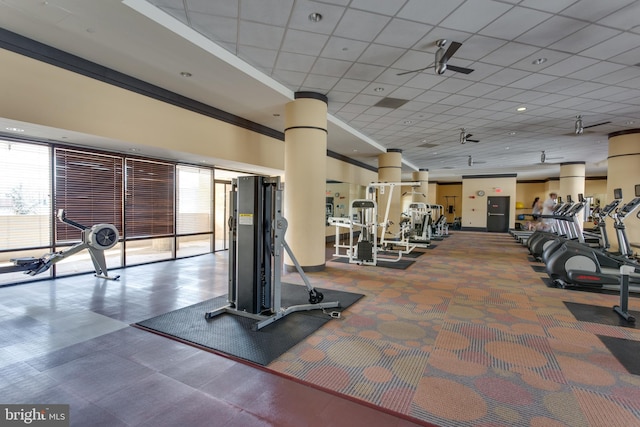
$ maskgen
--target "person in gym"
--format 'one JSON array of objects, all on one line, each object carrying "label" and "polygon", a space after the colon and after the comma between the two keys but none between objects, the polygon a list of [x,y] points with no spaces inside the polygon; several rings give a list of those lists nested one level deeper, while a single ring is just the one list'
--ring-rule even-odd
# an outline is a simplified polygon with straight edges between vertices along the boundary
[{"label": "person in gym", "polygon": [[532,216],[534,221],[538,221],[539,216],[542,212],[541,202],[540,201],[540,197],[535,197],[531,207],[532,207]]},{"label": "person in gym", "polygon": [[[551,192],[548,199],[543,202],[542,207],[542,216],[549,216],[553,215],[554,210],[557,200],[557,195],[555,192]],[[545,230],[550,230],[555,222],[554,218],[543,218],[542,221]]]}]

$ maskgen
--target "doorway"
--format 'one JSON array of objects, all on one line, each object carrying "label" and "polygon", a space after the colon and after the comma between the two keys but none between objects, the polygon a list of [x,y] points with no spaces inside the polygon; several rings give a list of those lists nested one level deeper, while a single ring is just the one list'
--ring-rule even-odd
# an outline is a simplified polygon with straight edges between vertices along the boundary
[{"label": "doorway", "polygon": [[487,198],[487,232],[507,232],[508,230],[509,222],[510,196],[493,196]]},{"label": "doorway", "polygon": [[229,246],[229,234],[228,219],[230,215],[230,206],[229,193],[231,189],[231,182],[225,181],[220,181],[216,180],[214,188],[214,210],[215,214],[214,225],[214,237],[215,235],[214,251],[228,250]]}]

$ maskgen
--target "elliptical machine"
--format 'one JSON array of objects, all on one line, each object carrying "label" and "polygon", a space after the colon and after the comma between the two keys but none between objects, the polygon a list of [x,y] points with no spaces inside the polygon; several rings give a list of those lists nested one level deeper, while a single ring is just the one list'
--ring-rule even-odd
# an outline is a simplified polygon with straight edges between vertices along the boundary
[{"label": "elliptical machine", "polygon": [[[567,241],[546,261],[546,272],[557,287],[578,287],[618,289],[620,285],[620,268],[625,265],[631,266],[633,271],[629,271],[629,286],[640,285],[639,263],[632,259],[633,255],[626,234],[624,220],[640,206],[640,186],[636,186],[636,197],[621,207],[617,213],[611,215],[614,220],[614,226],[619,243],[620,255],[614,255],[603,250],[589,247],[575,242]],[[615,194],[615,199],[621,199],[621,189],[616,189]]]}]

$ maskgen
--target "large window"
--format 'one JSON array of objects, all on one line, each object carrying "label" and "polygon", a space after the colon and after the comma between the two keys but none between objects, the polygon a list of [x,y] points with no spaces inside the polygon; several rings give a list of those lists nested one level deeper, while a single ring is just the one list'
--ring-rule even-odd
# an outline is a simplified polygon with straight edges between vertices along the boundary
[{"label": "large window", "polygon": [[[0,266],[13,266],[11,259],[22,257],[39,257],[55,251],[64,251],[82,241],[82,228],[102,223],[112,224],[118,229],[120,242],[105,253],[108,269],[207,253],[214,251],[214,230],[220,229],[220,238],[226,241],[226,217],[229,209],[226,197],[228,183],[223,184],[224,189],[216,200],[220,205],[221,215],[214,214],[217,205],[214,201],[214,169],[176,164],[151,159],[130,158],[125,155],[25,141],[8,141],[0,139]],[[32,277],[19,272],[0,274],[0,285],[30,281],[46,277],[92,272],[93,266],[88,251],[81,251],[55,264],[49,271]],[[79,225],[75,227],[58,221],[55,216],[60,209],[64,210],[66,218]],[[236,176],[235,172],[223,171],[220,176]],[[223,243],[215,249],[227,248]]]},{"label": "large window", "polygon": [[177,196],[177,232],[178,236],[177,247],[177,256],[188,256],[210,252],[212,248],[213,214],[212,185],[212,170],[195,167],[178,165],[177,170],[177,183],[178,187]]},{"label": "large window", "polygon": [[[11,258],[28,257],[39,257],[51,251],[51,185],[50,148],[42,145],[24,144],[0,139],[0,266],[11,266]],[[0,274],[0,284],[15,283],[32,279],[20,272]]]}]

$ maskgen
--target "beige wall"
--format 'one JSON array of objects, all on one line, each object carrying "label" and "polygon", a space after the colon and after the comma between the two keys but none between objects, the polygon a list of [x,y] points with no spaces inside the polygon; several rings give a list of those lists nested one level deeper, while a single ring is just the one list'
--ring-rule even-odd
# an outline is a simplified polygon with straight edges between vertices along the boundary
[{"label": "beige wall", "polygon": [[[463,179],[462,190],[462,227],[485,228],[487,224],[487,198],[493,196],[510,197],[509,227],[514,228],[516,213],[515,207],[516,201],[516,177],[488,177],[486,178],[471,178]],[[485,192],[485,196],[478,196],[477,192],[481,190]]]},{"label": "beige wall", "polygon": [[[442,184],[438,185],[435,205],[436,204],[444,206],[444,212],[448,223],[452,223],[455,216],[462,216],[462,184],[456,184],[448,184],[444,185]],[[455,212],[450,214],[448,208],[449,205],[454,206]],[[438,218],[434,218],[435,221]]]},{"label": "beige wall", "polygon": [[57,128],[169,150],[183,152],[230,161],[282,170],[284,169],[284,142],[123,89],[32,59],[0,49],[0,62],[2,66],[0,117]]}]

